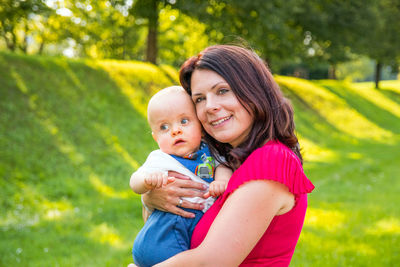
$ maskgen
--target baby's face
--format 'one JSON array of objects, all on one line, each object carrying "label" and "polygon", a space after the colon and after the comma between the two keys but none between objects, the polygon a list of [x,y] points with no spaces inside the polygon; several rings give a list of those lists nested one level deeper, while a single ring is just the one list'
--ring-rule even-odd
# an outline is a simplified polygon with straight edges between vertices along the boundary
[{"label": "baby's face", "polygon": [[194,152],[199,148],[202,136],[202,127],[196,115],[194,105],[190,97],[184,92],[177,92],[164,97],[165,98],[153,105],[149,115],[149,120],[153,136],[162,152],[182,157]]}]

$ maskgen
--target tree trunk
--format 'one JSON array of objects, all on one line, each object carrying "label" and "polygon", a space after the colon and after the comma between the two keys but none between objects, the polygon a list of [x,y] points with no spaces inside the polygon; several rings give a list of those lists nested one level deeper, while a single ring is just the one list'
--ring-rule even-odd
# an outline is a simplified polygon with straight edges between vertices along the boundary
[{"label": "tree trunk", "polygon": [[8,35],[5,31],[3,36],[6,43],[7,48],[11,51],[14,52],[16,49],[16,35],[14,33],[14,28],[10,28],[12,29],[7,33],[9,33]]},{"label": "tree trunk", "polygon": [[151,5],[151,13],[149,14],[148,21],[148,29],[147,42],[146,61],[148,61],[154,64],[157,64],[157,42],[158,20],[158,1],[156,0],[152,0]]},{"label": "tree trunk", "polygon": [[328,70],[328,79],[332,79],[336,80],[336,65],[332,64],[331,64]]},{"label": "tree trunk", "polygon": [[7,38],[8,40],[7,45],[8,49],[10,49],[13,53],[16,50],[17,46],[17,39],[15,34],[13,33],[15,32],[11,32],[11,38],[12,36],[11,40]]},{"label": "tree trunk", "polygon": [[379,61],[376,62],[375,71],[375,88],[378,89],[379,89],[379,83],[381,79],[381,77],[382,63]]},{"label": "tree trunk", "polygon": [[44,54],[43,53],[45,42],[46,41],[42,40],[39,47],[38,54],[40,55]]},{"label": "tree trunk", "polygon": [[22,41],[18,44],[18,48],[25,54],[27,54],[28,46],[28,36],[27,34],[29,30],[28,26],[26,21],[24,21],[24,28]]}]

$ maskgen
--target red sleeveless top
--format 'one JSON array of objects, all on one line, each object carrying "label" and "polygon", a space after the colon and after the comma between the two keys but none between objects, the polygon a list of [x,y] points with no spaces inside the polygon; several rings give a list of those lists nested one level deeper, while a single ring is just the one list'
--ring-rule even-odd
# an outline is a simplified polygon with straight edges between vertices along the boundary
[{"label": "red sleeveless top", "polygon": [[197,225],[193,233],[191,241],[191,248],[197,247],[204,239],[212,223],[222,207],[227,198],[241,185],[246,182],[253,180],[271,180],[279,182],[287,186],[290,192],[295,195],[295,206],[288,212],[282,215],[275,216],[259,241],[247,257],[239,266],[288,266],[291,259],[302,228],[307,207],[307,194],[313,190],[314,186],[305,175],[299,159],[288,147],[277,141],[269,141],[268,143],[252,152],[242,165],[234,172],[223,195],[219,197],[202,218]]}]

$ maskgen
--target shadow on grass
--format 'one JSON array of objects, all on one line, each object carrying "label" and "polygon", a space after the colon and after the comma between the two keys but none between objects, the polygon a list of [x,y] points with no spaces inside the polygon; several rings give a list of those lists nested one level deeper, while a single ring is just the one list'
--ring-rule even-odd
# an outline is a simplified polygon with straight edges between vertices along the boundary
[{"label": "shadow on grass", "polygon": [[373,103],[362,96],[351,91],[351,89],[345,87],[338,84],[334,86],[323,85],[322,86],[339,97],[345,100],[347,104],[356,110],[369,120],[384,129],[386,129],[396,134],[400,134],[400,119],[392,113],[377,106]]},{"label": "shadow on grass", "polygon": [[385,87],[386,88],[379,89],[379,93],[380,92],[387,97],[393,101],[394,101],[398,104],[400,104],[400,94],[399,92],[400,90],[397,90],[393,88],[389,88]]},{"label": "shadow on grass", "polygon": [[[351,137],[341,131],[334,125],[328,122],[317,110],[312,107],[300,96],[288,87],[281,85],[281,89],[285,94],[291,101],[293,105],[295,110],[295,114],[296,130],[303,136],[317,144],[318,144],[326,148],[329,143],[332,136],[336,136],[342,138],[349,138]],[[329,136],[329,138],[322,138],[325,136]]]}]

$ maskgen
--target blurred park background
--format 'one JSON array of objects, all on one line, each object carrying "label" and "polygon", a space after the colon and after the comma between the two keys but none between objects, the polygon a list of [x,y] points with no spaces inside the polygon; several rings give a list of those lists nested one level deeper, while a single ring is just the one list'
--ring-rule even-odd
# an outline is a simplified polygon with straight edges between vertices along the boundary
[{"label": "blurred park background", "polygon": [[146,122],[146,105],[150,96],[164,87],[178,83],[178,69],[185,59],[196,54],[209,45],[220,43],[241,44],[252,48],[268,63],[284,93],[294,104],[296,126],[305,160],[304,169],[316,188],[309,198],[309,207],[304,228],[290,266],[399,266],[400,262],[400,115],[400,0],[273,0],[269,1],[249,0],[85,0],[0,0],[0,266],[126,266],[131,260],[131,247],[136,234],[142,226],[140,197],[129,190],[128,183],[131,173],[143,163],[148,153],[156,147]]}]

